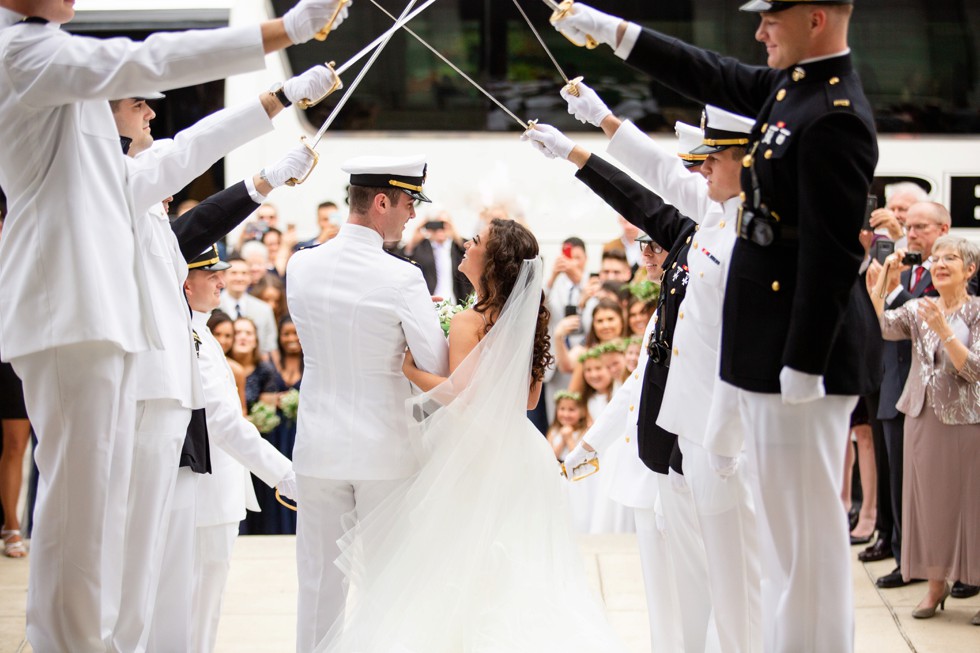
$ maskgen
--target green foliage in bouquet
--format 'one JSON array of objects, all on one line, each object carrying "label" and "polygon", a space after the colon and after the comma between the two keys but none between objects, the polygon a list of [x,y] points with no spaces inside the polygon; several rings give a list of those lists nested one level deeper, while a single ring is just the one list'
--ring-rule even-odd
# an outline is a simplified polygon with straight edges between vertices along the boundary
[{"label": "green foliage in bouquet", "polygon": [[295,422],[298,414],[299,395],[299,391],[294,388],[284,393],[281,397],[279,403],[280,409],[284,416],[289,420]]},{"label": "green foliage in bouquet", "polygon": [[247,419],[254,424],[260,433],[266,434],[272,431],[280,424],[281,420],[275,408],[260,401],[254,404],[249,413]]}]

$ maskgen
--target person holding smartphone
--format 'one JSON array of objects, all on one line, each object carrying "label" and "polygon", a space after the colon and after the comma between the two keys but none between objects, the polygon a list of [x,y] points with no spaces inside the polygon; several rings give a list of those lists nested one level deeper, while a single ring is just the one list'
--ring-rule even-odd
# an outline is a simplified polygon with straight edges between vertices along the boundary
[{"label": "person holding smartphone", "polygon": [[473,291],[472,284],[457,270],[465,253],[462,241],[455,229],[450,216],[444,212],[423,223],[406,252],[420,267],[431,295],[461,303]]}]

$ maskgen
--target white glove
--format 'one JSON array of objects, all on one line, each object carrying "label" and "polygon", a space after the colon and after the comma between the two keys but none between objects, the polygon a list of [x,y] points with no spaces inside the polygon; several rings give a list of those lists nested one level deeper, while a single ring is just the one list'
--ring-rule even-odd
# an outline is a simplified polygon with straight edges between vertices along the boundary
[{"label": "white glove", "polygon": [[291,468],[283,479],[280,480],[276,487],[281,497],[289,498],[295,501],[297,497],[297,485],[295,473]]},{"label": "white glove", "polygon": [[272,166],[263,169],[262,174],[273,188],[278,188],[291,179],[302,179],[314,165],[314,159],[312,154],[306,146],[301,145],[293,148],[287,152],[285,156]]},{"label": "white glove", "polygon": [[612,113],[593,89],[580,81],[576,86],[580,95],[575,96],[570,93],[567,86],[562,88],[560,92],[561,97],[568,103],[568,113],[572,115],[582,123],[588,123],[594,126],[599,127],[603,119]]},{"label": "white glove", "polygon": [[570,452],[566,456],[563,462],[568,480],[571,481],[574,475],[574,470],[584,464],[597,457],[596,452],[587,450],[584,445],[588,443],[583,440]]},{"label": "white glove", "polygon": [[[305,43],[313,38],[315,34],[325,27],[335,12],[340,0],[302,0],[291,9],[283,16],[284,26],[289,39],[295,44]],[[332,25],[332,29],[336,29],[348,15],[348,9],[351,3],[349,1],[340,12]]]},{"label": "white glove", "polygon": [[784,365],[779,376],[781,391],[782,403],[789,405],[807,403],[822,398],[826,396],[823,376],[810,374],[798,371]]},{"label": "white glove", "polygon": [[[295,104],[304,99],[312,101],[318,100],[333,88],[334,83],[340,81],[333,70],[323,65],[318,65],[286,81],[283,85],[283,91],[289,101]],[[338,89],[343,87],[341,81]]]},{"label": "white glove", "polygon": [[714,472],[722,479],[726,479],[733,475],[737,469],[739,461],[738,457],[731,457],[710,453],[710,464]]},{"label": "white glove", "polygon": [[574,146],[573,142],[557,129],[547,124],[537,124],[531,129],[526,130],[521,137],[522,141],[531,141],[532,145],[543,153],[547,158],[556,158],[567,159]]},{"label": "white glove", "polygon": [[599,11],[585,4],[576,2],[568,13],[561,19],[554,21],[553,24],[557,30],[576,43],[584,43],[587,35],[593,37],[596,41],[606,44],[615,49],[617,45],[617,30],[623,19]]}]

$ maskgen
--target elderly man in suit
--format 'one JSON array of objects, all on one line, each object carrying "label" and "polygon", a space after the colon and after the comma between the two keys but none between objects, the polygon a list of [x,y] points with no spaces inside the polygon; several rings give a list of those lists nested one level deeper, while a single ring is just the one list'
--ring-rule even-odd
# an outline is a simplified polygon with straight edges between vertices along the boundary
[{"label": "elderly man in suit", "polygon": [[[904,414],[897,409],[896,405],[905,385],[911,365],[911,344],[909,340],[897,341],[885,341],[883,357],[884,375],[881,386],[878,416],[882,424],[889,467],[889,478],[894,530],[889,536],[896,563],[894,571],[877,579],[876,584],[883,589],[907,585],[900,572],[901,558],[902,499],[904,447]],[[898,308],[911,299],[936,294],[931,281],[929,256],[934,242],[949,231],[951,220],[948,210],[939,203],[925,201],[912,204],[908,209],[905,221],[909,251],[922,255],[919,264],[890,268],[884,307],[888,310]]]},{"label": "elderly man in suit", "polygon": [[265,54],[311,39],[338,9],[338,0],[303,0],[282,18],[257,25],[151,36],[142,42],[74,36],[58,28],[74,18],[73,3],[56,0],[0,0],[0,49],[2,65],[0,101],[0,183],[9,197],[10,216],[0,250],[0,349],[24,381],[25,397],[39,441],[36,457],[40,473],[27,612],[28,638],[35,650],[105,651],[109,635],[103,602],[108,566],[103,553],[117,550],[123,526],[109,524],[114,487],[126,485],[130,469],[136,417],[134,353],[162,347],[134,225],[161,196],[142,206],[132,194],[108,100],[191,85],[263,68]]},{"label": "elderly man in suit", "polygon": [[367,156],[348,161],[342,168],[350,174],[350,216],[337,237],[320,246],[297,252],[288,264],[288,300],[304,353],[305,369],[293,458],[297,479],[297,563],[299,582],[297,652],[310,653],[345,609],[343,574],[333,563],[339,553],[336,541],[345,533],[342,517],[368,513],[419,467],[409,443],[404,404],[412,390],[401,370],[406,346],[410,348],[420,369],[445,376],[448,368],[448,348],[421,271],[409,261],[383,250],[383,242],[399,240],[407,222],[414,217],[416,201],[429,201],[422,191],[426,167],[422,156],[390,157]]}]

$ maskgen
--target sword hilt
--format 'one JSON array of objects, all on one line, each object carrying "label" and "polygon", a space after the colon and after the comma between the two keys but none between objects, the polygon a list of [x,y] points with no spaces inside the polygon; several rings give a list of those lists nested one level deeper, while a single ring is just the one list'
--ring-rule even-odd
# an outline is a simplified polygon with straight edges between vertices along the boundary
[{"label": "sword hilt", "polygon": [[[565,18],[571,11],[574,4],[574,0],[563,0],[553,12],[550,21],[552,24]],[[566,39],[578,47],[585,47],[590,50],[598,47],[599,43],[595,38],[588,34],[586,34],[584,43],[577,41],[562,32]]]},{"label": "sword hilt", "polygon": [[292,187],[301,184],[306,181],[319,161],[319,155],[310,144],[306,136],[302,136],[300,140],[303,144],[310,152],[313,158],[313,163],[307,172],[301,179],[291,178],[286,181],[286,185]]},{"label": "sword hilt", "polygon": [[318,98],[311,100],[307,98],[303,98],[296,103],[300,109],[305,110],[320,103],[323,100],[337,90],[342,87],[342,83],[335,70],[335,61],[330,61],[325,64],[327,68],[334,72],[334,83],[323,95]]},{"label": "sword hilt", "polygon": [[285,501],[277,488],[275,491],[275,497],[278,503],[279,503],[288,509],[294,511],[294,512],[298,511],[298,507]]},{"label": "sword hilt", "polygon": [[568,91],[569,94],[575,97],[579,97],[580,93],[579,92],[578,84],[584,80],[584,76],[580,76],[568,81],[565,87]]},{"label": "sword hilt", "polygon": [[326,25],[318,32],[313,37],[318,41],[325,41],[330,32],[333,29],[333,25],[344,6],[348,4],[351,0],[340,0],[335,10]]}]

